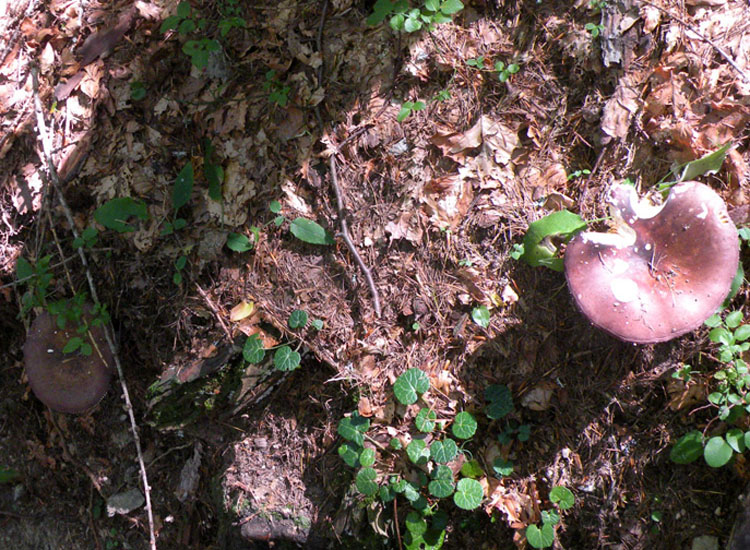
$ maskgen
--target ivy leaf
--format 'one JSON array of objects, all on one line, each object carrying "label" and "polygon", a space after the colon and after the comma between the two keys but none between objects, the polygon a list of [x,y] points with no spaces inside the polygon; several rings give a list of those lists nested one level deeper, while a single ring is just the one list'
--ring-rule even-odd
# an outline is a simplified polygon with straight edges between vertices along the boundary
[{"label": "ivy leaf", "polygon": [[243,348],[243,357],[248,363],[255,364],[260,363],[265,356],[265,352],[262,341],[257,333],[248,337],[245,342]]},{"label": "ivy leaf", "polygon": [[452,425],[452,434],[459,439],[469,439],[475,434],[477,427],[477,423],[473,416],[469,413],[464,411],[457,414]]},{"label": "ivy leaf", "polygon": [[529,525],[525,532],[527,540],[532,547],[537,549],[550,547],[554,543],[555,535],[553,525],[546,523],[542,525],[541,529],[536,525]]},{"label": "ivy leaf", "polygon": [[357,451],[358,448],[351,444],[346,442],[339,446],[338,450],[338,454],[347,465],[353,468],[360,466],[359,459],[359,455]]},{"label": "ivy leaf", "polygon": [[453,500],[457,507],[466,510],[472,510],[480,506],[484,496],[484,493],[481,484],[476,480],[468,478],[463,478],[457,483],[456,490],[453,496]]},{"label": "ivy leaf", "polygon": [[482,305],[477,307],[472,310],[471,316],[475,323],[483,328],[487,328],[490,323],[490,313],[487,307]]},{"label": "ivy leaf", "polygon": [[400,375],[394,384],[393,388],[395,396],[399,402],[405,405],[409,405],[415,403],[420,395],[429,390],[429,379],[423,371],[417,368],[411,368]]},{"label": "ivy leaf", "polygon": [[550,492],[549,498],[553,503],[557,503],[561,510],[568,510],[574,505],[575,499],[574,494],[567,488],[563,486],[555,486]]},{"label": "ivy leaf", "polygon": [[733,450],[722,437],[716,436],[709,439],[704,448],[704,458],[707,464],[712,467],[718,468],[726,464],[733,457]]},{"label": "ivy leaf", "polygon": [[431,444],[430,452],[432,459],[441,464],[445,464],[451,461],[456,457],[458,450],[456,443],[451,439],[448,438],[443,441],[437,441]]},{"label": "ivy leaf", "polygon": [[375,461],[376,455],[375,450],[371,448],[364,448],[360,454],[359,457],[360,464],[364,467],[369,467],[373,465]]},{"label": "ivy leaf", "polygon": [[290,224],[290,230],[295,237],[302,241],[310,244],[327,245],[331,245],[335,244],[333,237],[322,227],[314,221],[302,217],[298,217]]},{"label": "ivy leaf", "polygon": [[351,441],[362,447],[364,443],[364,434],[370,426],[370,420],[361,416],[356,412],[349,417],[345,417],[340,420],[337,429],[338,434],[342,436],[345,440]]},{"label": "ivy leaf", "polygon": [[172,200],[173,208],[177,210],[186,204],[189,200],[193,188],[194,178],[192,162],[190,160],[181,170],[176,178],[172,193]]},{"label": "ivy leaf", "polygon": [[417,415],[415,419],[415,424],[417,428],[420,432],[427,433],[432,432],[435,426],[436,415],[435,411],[433,411],[427,408],[422,408]]},{"label": "ivy leaf", "polygon": [[286,345],[279,348],[274,355],[274,365],[277,370],[284,371],[290,371],[295,369],[300,365],[301,357],[299,353],[293,350],[287,345]]},{"label": "ivy leaf", "polygon": [[308,318],[308,314],[303,310],[293,310],[288,320],[288,324],[291,329],[295,329],[302,328],[307,324]]},{"label": "ivy leaf", "polygon": [[454,490],[453,475],[452,471],[449,467],[440,465],[436,467],[432,474],[433,480],[429,482],[428,489],[431,495],[437,498],[445,498],[451,495]]},{"label": "ivy leaf", "polygon": [[363,468],[357,473],[355,483],[359,492],[367,496],[374,495],[378,490],[378,486],[376,482],[377,476],[377,472],[372,468]]},{"label": "ivy leaf", "polygon": [[413,464],[420,465],[426,464],[430,457],[430,451],[423,439],[414,439],[408,444],[406,449],[407,455]]},{"label": "ivy leaf", "polygon": [[700,431],[694,430],[682,436],[670,451],[670,459],[677,464],[688,464],[698,459],[703,453],[703,439]]},{"label": "ivy leaf", "polygon": [[489,403],[486,409],[486,415],[491,419],[500,419],[510,413],[513,409],[512,395],[508,387],[504,385],[489,385],[485,391],[485,398]]}]

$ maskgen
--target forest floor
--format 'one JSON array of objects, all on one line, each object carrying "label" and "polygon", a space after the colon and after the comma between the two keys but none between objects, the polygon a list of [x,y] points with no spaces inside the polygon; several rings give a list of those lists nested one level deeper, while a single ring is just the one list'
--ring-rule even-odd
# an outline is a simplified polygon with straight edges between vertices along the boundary
[{"label": "forest floor", "polygon": [[[608,216],[602,198],[609,185],[629,178],[644,193],[674,167],[732,143],[722,170],[701,178],[736,209],[748,204],[748,122],[750,120],[750,8],[745,0],[469,1],[430,31],[396,32],[384,22],[365,21],[386,3],[359,0],[208,0],[179,6],[177,0],[5,2],[0,10],[0,548],[148,549],[150,529],[137,453],[120,382],[87,414],[72,416],[49,411],[30,391],[24,370],[23,343],[38,308],[21,314],[23,296],[33,284],[16,282],[19,257],[40,269],[40,260],[50,255],[47,301],[92,295],[73,232],[90,237],[83,249],[100,302],[109,308],[151,490],[148,493],[158,548],[406,548],[415,537],[414,511],[420,508],[403,494],[364,496],[396,474],[416,484],[426,466],[392,446],[420,439],[433,444],[430,466],[436,480],[436,443],[459,440],[460,452],[444,460],[453,479],[472,479],[483,489],[465,511],[436,487],[420,490],[447,516],[443,548],[528,548],[527,530],[557,510],[562,518],[553,529],[555,548],[577,549],[711,549],[727,543],[750,472],[741,454],[725,467],[710,469],[702,459],[682,466],[669,459],[674,442],[693,429],[711,437],[728,428],[707,400],[720,365],[706,327],[661,345],[633,345],[612,338],[588,322],[571,300],[563,274],[512,259],[530,223],[563,207],[590,221]],[[407,369],[422,369],[431,387],[415,405],[403,405],[393,386]],[[345,462],[347,450],[373,449],[376,478],[369,480]],[[413,425],[421,407],[434,412],[438,427],[422,437]],[[477,421],[476,434],[462,438],[451,423],[461,411]],[[514,406],[487,416],[498,388],[507,387]],[[549,494],[561,485],[575,496],[569,509]],[[749,294],[744,286],[733,300],[732,309],[744,309]],[[369,421],[365,439],[345,428]],[[689,381],[674,377],[686,364],[694,369]],[[49,176],[43,151],[47,147],[57,175]],[[351,463],[366,469],[370,456],[355,456]],[[102,216],[102,204],[127,209]],[[426,514],[436,529],[435,506]]]}]

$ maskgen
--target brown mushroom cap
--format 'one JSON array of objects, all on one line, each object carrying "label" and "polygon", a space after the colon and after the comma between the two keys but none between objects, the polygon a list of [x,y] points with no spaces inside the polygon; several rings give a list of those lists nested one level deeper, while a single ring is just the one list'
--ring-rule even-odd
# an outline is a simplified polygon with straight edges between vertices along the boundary
[{"label": "brown mushroom cap", "polygon": [[24,345],[24,357],[26,371],[31,388],[37,398],[50,408],[59,412],[72,413],[81,413],[98,403],[106,392],[113,374],[113,359],[101,327],[92,327],[90,330],[105,361],[103,362],[95,348],[90,356],[84,356],[77,352],[64,354],[62,350],[71,337],[76,336],[75,327],[69,326],[64,331],[58,328],[54,317],[46,312],[42,312],[33,322]]},{"label": "brown mushroom cap", "polygon": [[662,342],[694,330],[718,309],[727,296],[738,268],[739,246],[737,230],[728,215],[725,203],[710,187],[690,180],[674,186],[664,204],[658,206],[639,200],[634,187],[626,185],[615,185],[606,196],[617,227],[614,233],[581,232],[568,243],[564,259],[566,276],[570,290],[579,308],[592,323],[622,340],[640,343]]}]

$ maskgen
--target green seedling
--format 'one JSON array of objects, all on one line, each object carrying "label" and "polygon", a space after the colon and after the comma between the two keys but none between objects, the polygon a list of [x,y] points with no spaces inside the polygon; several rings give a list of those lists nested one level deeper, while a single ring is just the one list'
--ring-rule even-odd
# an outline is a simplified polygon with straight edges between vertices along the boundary
[{"label": "green seedling", "polygon": [[601,32],[604,30],[604,26],[600,24],[591,23],[587,23],[584,27],[586,31],[590,33],[592,38],[595,39],[600,36]]},{"label": "green seedling", "polygon": [[98,240],[98,231],[93,227],[88,227],[81,232],[80,236],[74,239],[72,245],[75,250],[82,247],[89,249],[93,247]]},{"label": "green seedling", "polygon": [[146,94],[146,88],[143,82],[138,81],[134,81],[130,83],[130,96],[133,101],[139,101],[145,98]]},{"label": "green seedling", "polygon": [[591,9],[595,11],[600,11],[604,9],[607,5],[607,0],[590,0],[588,6]]},{"label": "green seedling", "polygon": [[397,116],[397,121],[402,122],[414,112],[422,110],[425,108],[425,103],[421,101],[411,102],[413,101],[407,101],[403,103]]},{"label": "green seedling", "polygon": [[500,61],[497,61],[494,66],[494,71],[498,74],[498,78],[500,82],[505,82],[509,79],[511,75],[516,74],[520,70],[520,66],[515,63],[510,63],[506,66],[504,62]]},{"label": "green seedling", "polygon": [[482,305],[474,308],[471,313],[472,320],[478,325],[483,328],[488,328],[490,323],[491,314],[486,306]]},{"label": "green seedling", "polygon": [[534,525],[529,525],[525,532],[526,538],[530,546],[534,548],[546,548],[552,546],[555,540],[555,526],[559,524],[560,518],[560,512],[570,509],[574,505],[575,499],[573,493],[565,487],[561,486],[556,486],[550,492],[549,498],[552,503],[556,505],[557,509],[550,509],[542,511],[541,515],[542,523],[541,527]]},{"label": "green seedling", "polygon": [[268,95],[268,101],[281,107],[286,107],[288,103],[288,96],[291,89],[290,86],[282,84],[277,78],[275,70],[268,70],[265,75],[265,81],[263,85],[263,89]]},{"label": "green seedling", "polygon": [[373,26],[378,25],[388,18],[390,27],[395,31],[415,32],[425,28],[430,31],[434,30],[435,25],[450,22],[455,14],[462,10],[464,6],[460,0],[425,0],[420,8],[411,7],[410,3],[406,0],[378,0],[373,7],[373,12],[367,19],[367,24]]},{"label": "green seedling", "polygon": [[568,181],[579,178],[585,175],[590,175],[591,171],[588,169],[580,169],[570,173],[567,177]]},{"label": "green seedling", "polygon": [[94,217],[97,222],[107,228],[115,231],[119,233],[125,233],[135,231],[135,228],[127,223],[128,218],[135,217],[143,221],[147,221],[149,217],[146,205],[141,201],[136,200],[130,197],[122,197],[108,200],[98,208],[94,213]]}]

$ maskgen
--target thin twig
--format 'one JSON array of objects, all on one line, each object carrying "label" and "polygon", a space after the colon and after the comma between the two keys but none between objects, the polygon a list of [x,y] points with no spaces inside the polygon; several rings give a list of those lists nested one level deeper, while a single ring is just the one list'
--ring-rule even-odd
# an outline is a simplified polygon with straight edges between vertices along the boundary
[{"label": "thin twig", "polygon": [[216,318],[223,329],[227,337],[228,342],[232,345],[233,339],[231,333],[228,327],[224,321],[222,317],[221,313],[218,308],[211,299],[205,291],[196,283],[196,287],[199,293],[203,298],[206,303],[213,312]]},{"label": "thin twig", "polygon": [[371,272],[359,254],[349,234],[348,227],[341,194],[338,183],[336,167],[335,153],[329,157],[329,165],[331,176],[331,182],[336,197],[338,214],[341,229],[340,233],[349,250],[359,266],[365,277],[372,296],[375,313],[377,318],[381,318],[381,310],[379,294],[374,282]]},{"label": "thin twig", "polygon": [[[335,154],[334,152],[329,159],[329,167],[331,175],[331,183],[336,199],[340,228],[340,234],[346,245],[365,277],[372,296],[375,313],[377,318],[381,318],[381,309],[379,295],[370,270],[361,257],[350,236],[341,192],[338,183]],[[321,12],[321,18],[316,37],[316,45],[321,55],[322,62],[318,69],[318,85],[322,87],[323,83],[324,68],[322,39],[328,5],[328,0],[324,0]],[[322,120],[319,105],[315,106],[315,112],[319,127],[322,131]]]},{"label": "thin twig", "polygon": [[695,28],[694,26],[680,17],[673,14],[664,8],[653,3],[648,0],[639,0],[639,1],[656,9],[665,14],[685,27],[697,36],[702,41],[707,43],[719,53],[732,67],[746,82],[750,83],[750,75],[739,66],[735,62],[727,52],[722,48]]},{"label": "thin twig", "polygon": [[402,542],[401,537],[398,519],[397,500],[399,499],[393,499],[393,503],[394,523],[398,542],[399,550],[403,550]]},{"label": "thin twig", "polygon": [[[140,439],[133,409],[124,375],[115,343],[111,324],[106,324],[104,328],[105,338],[113,356],[131,426],[142,480],[145,499],[145,505],[149,523],[150,549],[156,550],[155,531],[149,484],[141,447]],[[59,177],[51,155],[52,148],[45,121],[40,96],[39,98],[38,68],[34,65],[31,70],[32,78],[37,128],[42,146],[42,162],[46,169],[47,174],[56,192],[57,197],[73,234],[75,238],[79,237],[74,221],[72,213],[63,195]],[[78,247],[78,254],[84,268],[93,303],[99,303],[98,295],[83,247]]]}]

